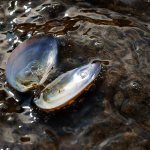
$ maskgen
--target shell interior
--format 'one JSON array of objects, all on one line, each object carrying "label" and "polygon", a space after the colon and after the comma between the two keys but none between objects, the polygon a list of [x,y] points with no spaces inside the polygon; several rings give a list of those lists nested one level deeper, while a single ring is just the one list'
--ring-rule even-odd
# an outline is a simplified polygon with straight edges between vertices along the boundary
[{"label": "shell interior", "polygon": [[85,65],[67,72],[61,75],[57,78],[51,83],[45,87],[45,88],[42,92],[39,98],[35,98],[34,101],[36,105],[40,108],[48,110],[51,110],[60,108],[68,104],[69,102],[70,101],[74,99],[79,95],[95,80],[99,73],[101,69],[101,67],[99,63],[91,63],[86,65]]},{"label": "shell interior", "polygon": [[25,41],[21,44],[13,51],[8,60],[6,67],[6,77],[9,84],[17,90],[21,92],[24,92],[29,90],[30,89],[34,88],[45,81],[49,73],[52,68],[56,63],[58,50],[57,49],[57,43],[55,38],[51,36],[40,36],[38,37],[34,37]]}]

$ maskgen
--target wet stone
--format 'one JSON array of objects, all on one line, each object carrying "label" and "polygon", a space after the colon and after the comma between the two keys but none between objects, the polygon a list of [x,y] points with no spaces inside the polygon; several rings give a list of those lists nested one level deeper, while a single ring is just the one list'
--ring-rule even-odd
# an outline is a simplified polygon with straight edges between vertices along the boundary
[{"label": "wet stone", "polygon": [[22,137],[20,138],[21,142],[29,142],[30,141],[30,137]]},{"label": "wet stone", "polygon": [[113,100],[114,98],[114,105],[119,109],[122,105],[125,100],[125,98],[123,94],[123,92],[119,91],[114,95]]},{"label": "wet stone", "polygon": [[15,99],[11,97],[12,98],[4,99],[3,104],[4,102],[4,106],[1,110],[1,112],[7,113],[11,113],[15,112],[18,113],[23,111],[21,107],[16,101]]},{"label": "wet stone", "polygon": [[4,90],[0,90],[0,100],[4,100],[8,95],[7,94]]}]

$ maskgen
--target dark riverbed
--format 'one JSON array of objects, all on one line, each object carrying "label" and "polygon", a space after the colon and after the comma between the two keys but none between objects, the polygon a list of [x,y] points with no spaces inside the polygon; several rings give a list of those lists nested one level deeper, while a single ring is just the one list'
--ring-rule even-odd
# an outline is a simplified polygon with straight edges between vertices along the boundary
[{"label": "dark riverbed", "polygon": [[[41,150],[54,150],[58,149],[63,150],[146,150],[150,149],[150,0],[67,0],[39,0],[15,1],[1,0],[0,3],[0,150],[30,150],[34,149]],[[55,76],[49,78],[48,82],[64,72],[82,65],[94,59],[100,59],[104,65],[103,71],[100,78],[92,87],[77,99],[75,103],[61,110],[55,112],[47,113],[40,110],[32,103],[32,97],[30,93],[22,94],[14,90],[6,84],[5,75],[5,68],[7,60],[12,51],[18,44],[31,37],[40,34],[52,34],[58,39],[59,49],[59,58],[58,56],[59,65],[57,65]]]}]

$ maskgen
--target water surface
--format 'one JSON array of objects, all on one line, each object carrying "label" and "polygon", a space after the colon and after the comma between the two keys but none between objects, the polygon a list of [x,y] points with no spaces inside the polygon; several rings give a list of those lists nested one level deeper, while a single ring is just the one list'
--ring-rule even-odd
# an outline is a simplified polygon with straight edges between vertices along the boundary
[{"label": "water surface", "polygon": [[[150,4],[148,0],[108,0],[104,1],[100,0],[75,1],[61,0],[49,0],[23,1],[6,1],[2,0],[0,3],[0,81],[0,149],[27,150],[27,149],[52,150],[60,149],[63,150],[129,150],[145,150],[150,149],[150,66]],[[82,95],[70,106],[57,112],[47,113],[40,110],[32,103],[32,98],[31,93],[22,94],[17,92],[7,85],[5,79],[5,68],[7,60],[12,51],[18,44],[31,37],[40,34],[52,34],[59,40],[59,64],[56,69],[56,77],[69,70],[87,63],[94,59],[98,59],[109,63],[104,63],[104,70],[99,80],[93,85],[91,89]],[[48,83],[55,77],[49,77]]]}]

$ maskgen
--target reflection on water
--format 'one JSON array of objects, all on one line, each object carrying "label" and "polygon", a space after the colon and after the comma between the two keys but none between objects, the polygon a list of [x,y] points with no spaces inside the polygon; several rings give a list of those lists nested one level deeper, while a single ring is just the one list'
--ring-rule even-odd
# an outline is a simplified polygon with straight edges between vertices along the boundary
[{"label": "reflection on water", "polygon": [[[75,1],[59,0],[55,1],[47,0],[42,1],[38,0],[34,1],[5,1],[0,1],[0,88],[0,149],[37,149],[46,150],[65,149],[78,150],[83,149],[104,150],[143,149],[150,149],[150,94],[150,51],[149,53],[150,45],[150,11],[150,4],[148,0],[119,0],[115,1],[107,0],[91,0]],[[21,94],[15,91],[5,83],[5,65],[10,54],[17,45],[26,39],[38,34],[53,34],[59,41],[59,65],[56,69],[56,73],[55,77],[50,77],[48,82],[64,72],[84,64],[94,59],[99,59],[110,63],[106,64],[106,69],[102,74],[101,80],[97,80],[96,84],[88,91],[78,98],[76,102],[70,106],[62,110],[56,112],[48,113],[43,112],[36,107],[32,102],[32,93]]]}]

